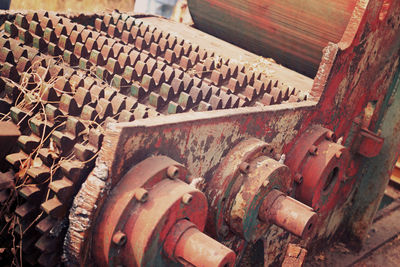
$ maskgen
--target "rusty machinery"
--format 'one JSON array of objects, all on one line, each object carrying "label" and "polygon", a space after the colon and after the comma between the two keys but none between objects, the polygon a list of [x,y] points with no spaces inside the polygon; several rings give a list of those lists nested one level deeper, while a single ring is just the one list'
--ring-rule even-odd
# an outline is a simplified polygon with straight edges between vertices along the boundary
[{"label": "rusty machinery", "polygon": [[[178,24],[159,17],[119,13],[66,15],[49,12],[12,12],[3,14],[4,30],[0,39],[1,182],[1,242],[6,249],[3,258],[34,265],[53,266],[62,262],[67,265],[160,266],[238,266],[248,264],[301,264],[306,252],[319,249],[344,235],[348,241],[362,241],[378,205],[396,157],[400,140],[395,135],[399,121],[396,115],[400,102],[397,92],[400,48],[400,0],[366,1],[308,1],[303,6],[294,1],[202,1],[190,0],[189,4],[196,27]],[[243,47],[247,50],[235,46],[222,39]],[[257,56],[250,50],[269,58]]]}]

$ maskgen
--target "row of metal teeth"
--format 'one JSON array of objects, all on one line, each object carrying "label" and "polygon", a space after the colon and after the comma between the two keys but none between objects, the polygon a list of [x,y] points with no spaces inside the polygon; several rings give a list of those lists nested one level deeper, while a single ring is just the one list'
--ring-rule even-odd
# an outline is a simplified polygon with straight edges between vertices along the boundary
[{"label": "row of metal teeth", "polygon": [[[4,23],[7,34],[0,39],[1,88],[5,89],[0,94],[0,112],[7,114],[21,129],[23,134],[18,141],[20,149],[6,158],[18,170],[25,170],[20,178],[18,194],[24,198],[18,204],[16,212],[20,219],[21,226],[14,229],[22,235],[24,259],[29,262],[49,266],[55,265],[59,261],[67,214],[73,197],[91,168],[101,145],[104,121],[132,121],[136,119],[188,111],[196,111],[280,103],[284,101],[299,101],[296,90],[248,70],[244,66],[224,60],[206,50],[168,33],[163,32],[139,19],[115,12],[95,21],[95,28],[75,23],[68,19],[46,12],[17,14],[14,21]],[[7,201],[10,193],[4,189],[0,194],[1,201]]]},{"label": "row of metal teeth", "polygon": [[[135,98],[126,96],[96,77],[91,77],[90,72],[72,68],[62,63],[59,58],[42,54],[37,49],[24,45],[23,38],[15,40],[6,35],[0,38],[1,90],[0,108],[4,119],[11,118],[13,122],[19,125],[23,135],[18,139],[19,151],[7,156],[7,161],[11,163],[15,170],[24,170],[17,182],[18,194],[23,197],[18,202],[15,212],[19,218],[19,227],[14,228],[17,234],[22,236],[22,249],[24,253],[24,260],[34,265],[38,263],[45,266],[52,266],[58,263],[66,224],[66,216],[73,197],[90,170],[103,138],[102,127],[105,121],[126,121],[160,115],[155,110],[138,103]],[[18,14],[14,25],[7,21],[6,26],[15,27],[19,33],[25,33],[18,23],[24,16]],[[2,204],[10,198],[10,190],[2,190],[0,194]],[[47,17],[31,14],[39,19]]]},{"label": "row of metal teeth", "polygon": [[[228,59],[224,59],[202,47],[173,34],[159,30],[156,26],[147,23],[145,19],[140,19],[116,12],[105,16],[103,20],[95,19],[95,28],[102,33],[106,32],[108,36],[132,48],[161,62],[166,63],[177,71],[185,72],[182,79],[191,88],[184,88],[184,92],[189,93],[194,99],[198,99],[199,92],[206,96],[211,95],[211,100],[207,97],[203,100],[210,105],[204,104],[197,110],[242,107],[256,105],[265,105],[278,104],[285,101],[296,102],[302,100],[297,97],[299,92],[293,87],[279,81],[270,79],[263,74],[255,72],[247,68],[243,64],[232,62]],[[162,87],[159,77],[153,74],[142,78],[143,94],[139,98],[145,97],[146,93],[150,92],[149,103],[159,110],[163,103],[169,100]],[[172,70],[168,68],[164,70],[163,66],[160,73],[164,71],[167,85],[171,86],[169,76]],[[192,86],[196,87],[194,93],[190,91]],[[174,92],[180,89],[173,87]],[[182,99],[188,98],[187,93]],[[211,87],[211,94],[209,92]]]},{"label": "row of metal teeth", "polygon": [[[83,68],[90,68],[94,63],[97,76],[124,90],[131,90],[132,95],[138,98],[140,102],[147,104],[166,114],[195,110],[206,110],[247,106],[254,105],[276,104],[286,100],[297,101],[295,88],[281,84],[277,81],[272,81],[260,74],[246,70],[244,66],[224,60],[205,50],[173,35],[160,31],[154,26],[148,25],[141,20],[115,13],[121,17],[117,21],[115,17],[105,16],[104,21],[97,19],[94,26],[100,31],[95,32],[85,28],[81,25],[73,23],[58,23],[54,28],[52,23],[41,21],[41,25],[26,21],[20,23],[29,29],[26,38],[40,49],[47,49],[51,55],[63,55],[64,60],[71,65],[79,65]],[[122,32],[117,29],[118,24]],[[42,34],[43,40],[38,35]],[[18,30],[14,29],[16,35]]]}]

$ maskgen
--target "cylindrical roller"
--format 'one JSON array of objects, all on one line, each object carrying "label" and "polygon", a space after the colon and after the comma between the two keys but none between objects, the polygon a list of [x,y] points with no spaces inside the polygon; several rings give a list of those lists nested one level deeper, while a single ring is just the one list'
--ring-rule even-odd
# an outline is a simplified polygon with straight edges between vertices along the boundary
[{"label": "cylindrical roller", "polygon": [[236,256],[234,252],[220,243],[201,232],[194,224],[187,220],[178,221],[170,232],[165,244],[170,245],[169,240],[177,239],[174,251],[174,258],[185,266],[212,267],[229,267],[234,266]]},{"label": "cylindrical roller", "polygon": [[357,0],[338,0],[334,1],[328,0],[250,0],[188,0],[189,8],[191,14],[197,28],[265,57],[273,58],[279,63],[309,76],[314,76],[321,60],[322,50],[329,42],[339,42],[346,28]]},{"label": "cylindrical roller", "polygon": [[296,200],[286,195],[282,192],[278,190],[273,190],[268,194],[261,207],[259,214],[260,219],[267,222],[271,222],[296,235],[304,239],[310,236],[318,216],[311,208]]}]

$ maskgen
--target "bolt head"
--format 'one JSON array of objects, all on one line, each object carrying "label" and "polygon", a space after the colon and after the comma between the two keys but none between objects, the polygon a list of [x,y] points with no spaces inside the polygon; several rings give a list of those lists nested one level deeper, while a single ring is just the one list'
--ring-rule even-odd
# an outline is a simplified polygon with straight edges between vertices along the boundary
[{"label": "bolt head", "polygon": [[309,148],[308,152],[312,155],[316,155],[318,150],[318,147],[314,145],[313,145]]},{"label": "bolt head", "polygon": [[250,167],[249,163],[245,162],[242,162],[239,167],[239,168],[241,172],[246,174],[247,173],[249,172],[250,168]]},{"label": "bolt head", "polygon": [[127,240],[126,234],[119,230],[120,231],[118,231],[113,235],[112,240],[114,244],[118,246],[122,246],[125,245],[125,244]]},{"label": "bolt head", "polygon": [[185,193],[182,197],[182,203],[186,205],[190,204],[191,200],[192,202],[192,198],[193,198],[191,194],[187,193]]},{"label": "bolt head", "polygon": [[175,179],[179,177],[179,169],[175,166],[169,166],[167,170],[167,174],[168,178],[173,179]]},{"label": "bolt head", "polygon": [[136,192],[135,190],[134,196],[137,200],[138,201],[143,203],[147,201],[148,197],[148,191],[146,189],[142,188],[138,188],[137,190],[136,188]]},{"label": "bolt head", "polygon": [[337,138],[336,137],[333,131],[329,131],[327,132],[326,132],[325,136],[327,140],[329,140],[333,141]]}]

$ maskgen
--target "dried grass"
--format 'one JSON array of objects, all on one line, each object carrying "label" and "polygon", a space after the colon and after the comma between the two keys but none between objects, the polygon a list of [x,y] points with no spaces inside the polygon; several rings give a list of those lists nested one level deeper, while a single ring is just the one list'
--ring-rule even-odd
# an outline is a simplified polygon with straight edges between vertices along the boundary
[{"label": "dried grass", "polygon": [[[4,218],[6,223],[0,231],[0,235],[6,230],[10,235],[12,239],[12,246],[0,252],[0,256],[4,253],[12,256],[12,266],[22,266],[22,240],[24,235],[38,220],[42,218],[43,211],[35,218],[27,228],[23,230],[18,216],[12,211],[14,206],[22,203],[17,191],[26,186],[34,186],[28,180],[27,170],[31,167],[39,167],[44,164],[37,153],[39,149],[44,148],[47,140],[50,140],[49,151],[59,156],[60,150],[55,146],[50,138],[54,131],[62,129],[66,123],[65,121],[56,126],[49,132],[44,129],[38,146],[20,165],[20,170],[15,175],[15,187],[11,189],[9,197],[0,207],[0,218]],[[59,77],[54,77],[46,82],[41,79],[41,77],[30,68],[27,72],[35,76],[38,80],[36,87],[30,90],[27,89],[28,81],[24,80],[19,84],[5,78],[5,80],[18,87],[20,93],[17,100],[17,107],[30,111],[26,114],[33,113],[34,110],[38,110],[35,116],[40,116],[47,126],[47,117],[45,111],[45,105],[53,102],[43,100],[42,96],[49,87],[53,87]],[[76,159],[72,152],[64,157],[60,157],[58,162],[53,164],[50,168],[50,176],[43,184],[53,182],[53,176],[60,167],[62,163]],[[102,125],[94,121],[86,121],[80,120],[84,123],[85,128],[82,132],[78,133],[79,136],[83,135],[86,139],[90,128],[94,127],[103,131]],[[54,57],[55,64],[63,64],[62,58]],[[98,156],[98,151],[93,157],[82,163],[84,164],[94,160]],[[46,194],[45,202],[50,198],[50,189],[48,188]],[[9,113],[1,119],[4,120],[10,120]],[[20,236],[16,236],[16,229],[19,229]],[[52,64],[46,64],[48,68]]]}]

